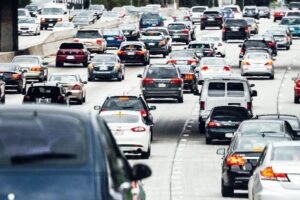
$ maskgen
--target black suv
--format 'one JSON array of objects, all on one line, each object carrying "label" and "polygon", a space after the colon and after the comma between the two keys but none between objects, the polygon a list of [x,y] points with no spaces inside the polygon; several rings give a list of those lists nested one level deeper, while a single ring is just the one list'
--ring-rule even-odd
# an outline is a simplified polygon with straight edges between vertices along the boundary
[{"label": "black suv", "polygon": [[150,98],[173,98],[177,99],[179,103],[183,103],[183,81],[180,73],[178,69],[175,65],[171,64],[152,64],[145,68],[143,75],[139,73],[138,78],[142,78],[141,85],[141,91],[143,96],[146,100]]},{"label": "black suv", "polygon": [[202,17],[201,18],[201,27],[200,25],[201,30],[203,30],[207,27],[220,27],[218,28],[222,29],[223,20],[223,16],[222,13],[216,10],[208,10],[204,12]]},{"label": "black suv", "polygon": [[242,39],[242,40],[246,39],[250,37],[250,34],[247,22],[245,19],[227,19],[224,24],[223,26],[222,35],[222,40],[226,42],[229,39]]},{"label": "black suv", "polygon": [[252,38],[245,40],[243,44],[238,46],[241,47],[240,53],[239,56],[239,67],[240,65],[242,60],[244,55],[245,55],[246,50],[249,48],[256,48],[269,49],[270,56],[271,54],[272,56],[272,51],[269,47],[268,43],[263,39],[255,38]]},{"label": "black suv", "polygon": [[71,95],[71,92],[66,92],[63,86],[63,85],[55,83],[33,83],[29,88],[23,99],[23,103],[27,103],[46,104],[66,104],[69,96]]},{"label": "black suv", "polygon": [[144,42],[144,43],[146,47],[149,51],[151,55],[153,55],[162,54],[164,59],[169,53],[169,48],[167,39],[161,32],[157,31],[145,31],[147,32],[142,32],[141,36],[140,41]]}]

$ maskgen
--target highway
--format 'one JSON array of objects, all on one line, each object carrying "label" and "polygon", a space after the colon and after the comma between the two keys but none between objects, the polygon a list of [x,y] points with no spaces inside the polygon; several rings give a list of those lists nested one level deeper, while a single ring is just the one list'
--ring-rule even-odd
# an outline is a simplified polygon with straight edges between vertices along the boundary
[{"label": "highway", "polygon": [[[147,199],[156,200],[192,200],[196,199],[215,200],[223,199],[221,195],[221,157],[216,154],[216,150],[221,147],[225,147],[229,144],[225,142],[218,142],[211,145],[205,145],[204,135],[198,132],[198,113],[199,109],[198,100],[199,97],[187,92],[184,97],[184,104],[179,104],[175,101],[163,100],[155,101],[151,101],[149,105],[157,105],[157,110],[152,112],[155,120],[154,139],[152,146],[152,154],[149,160],[140,160],[134,157],[129,157],[131,163],[146,163],[152,168],[153,174],[150,178],[143,181],[147,196]],[[250,82],[256,84],[255,88],[258,92],[258,96],[254,100],[253,104],[254,114],[277,113],[277,112],[296,115],[300,118],[299,105],[293,104],[293,87],[294,83],[291,79],[299,71],[300,65],[298,61],[300,56],[300,40],[295,39],[290,51],[280,50],[275,62],[275,80],[261,79],[251,79]],[[140,81],[136,74],[143,73],[144,66],[126,66],[125,80],[123,82],[111,81],[105,81],[89,82],[87,85],[87,102],[82,105],[71,105],[71,109],[77,109],[92,110],[95,105],[101,105],[108,95],[115,95],[130,94],[135,95],[139,94],[139,89]],[[232,67],[235,74],[239,74],[238,63],[239,48],[238,45],[241,41],[230,42],[226,44],[226,59],[228,63]],[[87,77],[87,70],[80,65],[67,65],[63,68],[55,68],[54,63],[55,57],[51,57],[46,59],[50,61],[49,70],[50,73],[59,72],[78,72],[86,81]],[[23,96],[18,94],[11,93],[6,96],[6,104],[21,104]],[[260,33],[262,33],[269,27],[276,24],[270,19],[261,19],[259,24],[260,28]],[[221,34],[220,29],[209,29],[202,31],[197,26],[197,39],[202,35],[213,34]],[[25,48],[33,44],[31,36],[22,36],[20,39],[21,48]],[[153,56],[150,63],[165,63],[167,59],[162,59],[161,56]],[[43,31],[41,36],[34,37],[34,42],[42,41],[50,31]],[[247,198],[247,192],[243,191],[236,194],[235,198]],[[174,49],[181,49],[185,46],[181,44],[174,44]],[[117,50],[109,50],[109,52],[114,52]]]}]

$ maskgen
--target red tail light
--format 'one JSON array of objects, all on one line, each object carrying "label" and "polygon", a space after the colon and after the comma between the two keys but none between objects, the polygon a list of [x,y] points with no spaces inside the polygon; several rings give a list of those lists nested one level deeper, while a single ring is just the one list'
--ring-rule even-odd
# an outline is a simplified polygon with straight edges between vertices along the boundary
[{"label": "red tail light", "polygon": [[78,50],[77,55],[84,55],[84,52],[83,51],[79,51]]},{"label": "red tail light", "polygon": [[182,79],[178,78],[173,78],[175,79],[171,79],[170,83],[176,85],[181,85],[182,83]]},{"label": "red tail light", "polygon": [[138,126],[138,127],[131,128],[131,131],[136,132],[144,132],[146,129],[143,127]]},{"label": "red tail light", "polygon": [[116,53],[119,55],[123,55],[121,56],[126,55],[126,52],[122,50],[120,50]]},{"label": "red tail light", "polygon": [[178,62],[176,60],[172,59],[170,60],[169,61],[168,59],[167,64],[176,64]]},{"label": "red tail light", "polygon": [[123,39],[123,37],[121,36],[115,36],[115,39],[119,41],[122,41]]},{"label": "red tail light", "polygon": [[203,16],[201,18],[202,22],[204,20],[206,20],[206,18],[207,17]]},{"label": "red tail light", "polygon": [[144,55],[144,51],[138,51],[137,50],[136,55],[142,56],[140,55]]},{"label": "red tail light", "polygon": [[72,88],[72,90],[81,90],[81,86],[79,84],[75,84]]},{"label": "red tail light", "polygon": [[271,180],[276,181],[289,182],[289,180],[287,174],[283,173],[275,173],[272,168],[273,167],[266,167],[266,168],[260,171],[260,175],[261,175],[263,180]]},{"label": "red tail light", "polygon": [[142,82],[144,86],[145,85],[149,85],[154,83],[153,79],[149,78],[144,78]]},{"label": "red tail light", "polygon": [[96,42],[97,44],[101,45],[103,41],[102,39],[97,39]]},{"label": "red tail light", "polygon": [[248,27],[244,27],[244,31],[247,32],[249,32],[249,28]]},{"label": "red tail light", "polygon": [[147,117],[147,112],[144,110],[140,110],[140,114],[141,112],[142,117]]},{"label": "red tail light", "polygon": [[231,71],[231,68],[228,66],[224,66],[223,70],[226,71]]},{"label": "red tail light", "polygon": [[79,40],[80,39],[77,38],[73,39],[73,42],[79,42]]},{"label": "red tail light", "polygon": [[299,87],[300,87],[300,80],[297,80],[296,82],[296,86]]},{"label": "red tail light", "polygon": [[11,77],[11,79],[16,80],[20,79],[22,76],[21,74],[12,74]]},{"label": "red tail light", "polygon": [[226,164],[229,166],[243,166],[246,162],[244,158],[243,157],[236,154],[234,154],[232,155],[227,157],[226,160]]},{"label": "red tail light", "polygon": [[217,127],[221,126],[221,124],[217,122],[211,121],[207,124],[207,126],[212,127]]},{"label": "red tail light", "polygon": [[185,29],[180,32],[188,34],[189,32],[189,30],[187,29]]},{"label": "red tail light", "polygon": [[247,109],[250,110],[252,109],[252,102],[247,102]]},{"label": "red tail light", "polygon": [[205,110],[205,103],[206,102],[202,101],[200,103],[200,110]]},{"label": "red tail light", "polygon": [[275,42],[271,41],[269,42],[268,43],[268,44],[270,48],[275,47]]},{"label": "red tail light", "polygon": [[202,66],[201,69],[201,71],[207,71],[208,70],[208,66]]},{"label": "red tail light", "polygon": [[222,30],[222,32],[226,32],[228,29],[225,25]]}]

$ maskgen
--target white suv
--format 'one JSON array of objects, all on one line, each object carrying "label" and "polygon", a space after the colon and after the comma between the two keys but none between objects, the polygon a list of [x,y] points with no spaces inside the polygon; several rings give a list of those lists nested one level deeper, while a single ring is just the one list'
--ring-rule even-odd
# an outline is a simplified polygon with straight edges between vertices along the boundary
[{"label": "white suv", "polygon": [[191,19],[193,23],[193,24],[198,23],[202,22],[201,21],[201,18],[204,12],[205,11],[209,8],[206,6],[195,6],[191,8]]},{"label": "white suv", "polygon": [[257,96],[257,91],[251,89],[251,87],[254,87],[254,84],[250,84],[246,78],[242,77],[230,77],[226,78],[218,77],[214,77],[205,80],[202,87],[200,95],[199,104],[200,105],[199,124],[200,132],[204,131],[205,122],[208,117],[210,112],[214,107],[219,106],[240,106],[244,107],[248,110],[251,115],[252,113],[252,102],[253,98],[251,97]]}]

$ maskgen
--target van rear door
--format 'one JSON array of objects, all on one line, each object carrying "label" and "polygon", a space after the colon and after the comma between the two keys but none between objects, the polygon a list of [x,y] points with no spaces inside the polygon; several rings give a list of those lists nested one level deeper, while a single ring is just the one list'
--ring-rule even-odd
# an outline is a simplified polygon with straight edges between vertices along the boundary
[{"label": "van rear door", "polygon": [[225,102],[226,100],[226,105],[233,106],[239,106],[243,107],[247,109],[247,99],[248,95],[245,93],[248,92],[246,83],[239,81],[228,81],[226,85],[226,95]]}]

